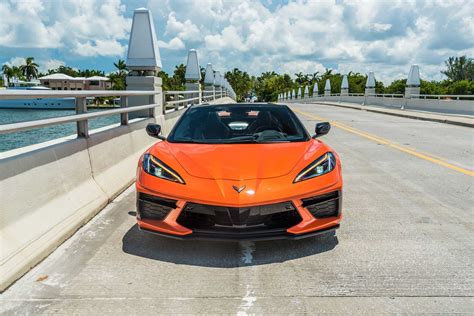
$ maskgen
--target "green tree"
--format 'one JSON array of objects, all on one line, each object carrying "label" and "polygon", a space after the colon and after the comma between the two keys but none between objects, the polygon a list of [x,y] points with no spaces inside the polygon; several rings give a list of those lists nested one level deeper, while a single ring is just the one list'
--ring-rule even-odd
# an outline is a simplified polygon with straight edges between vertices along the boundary
[{"label": "green tree", "polygon": [[123,59],[119,59],[117,63],[113,63],[116,68],[118,71],[120,75],[125,75],[127,71],[126,64],[124,60]]},{"label": "green tree", "polygon": [[473,59],[465,56],[459,57],[449,57],[445,62],[447,69],[440,72],[447,76],[450,80],[454,81],[469,80],[474,80],[474,64]]},{"label": "green tree", "polygon": [[453,83],[447,88],[448,94],[455,95],[461,95],[474,94],[474,82],[471,80],[461,80]]},{"label": "green tree", "polygon": [[25,60],[25,64],[20,66],[20,69],[22,73],[26,78],[29,82],[33,78],[37,78],[38,76],[38,69],[39,65],[38,64],[34,62],[34,57],[27,57]]},{"label": "green tree", "polygon": [[84,77],[101,76],[105,76],[105,75],[104,71],[93,69],[86,69],[82,70],[78,70],[77,72],[77,76]]},{"label": "green tree", "polygon": [[399,80],[395,80],[389,85],[385,88],[385,93],[390,94],[404,94],[405,92],[405,88],[407,79],[397,79]]},{"label": "green tree", "polygon": [[449,93],[447,88],[450,83],[451,82],[445,81],[446,82],[429,81],[421,80],[420,85],[420,93],[423,94],[430,94],[434,95],[445,94]]},{"label": "green tree", "polygon": [[78,70],[68,66],[67,66],[62,65],[57,68],[48,70],[48,74],[51,74],[60,73],[68,75],[72,77],[76,77],[79,75]]},{"label": "green tree", "polygon": [[365,84],[368,76],[358,73],[349,72],[348,74],[349,92],[349,93],[360,94],[365,92]]},{"label": "green tree", "polygon": [[173,75],[170,80],[170,89],[173,90],[184,90],[186,81],[185,78],[186,66],[183,64],[182,64],[175,66],[174,70]]},{"label": "green tree", "polygon": [[2,73],[5,75],[8,82],[6,83],[9,83],[11,78],[15,75],[14,74],[12,67],[11,67],[7,64],[3,64],[2,67]]},{"label": "green tree", "polygon": [[[291,90],[298,86],[298,84],[292,81],[289,75],[285,74],[284,75],[280,75],[274,72],[266,72],[261,74],[261,76],[257,77],[255,83],[255,92],[259,101],[267,102],[272,101],[276,101],[279,93],[283,93],[289,90]],[[301,77],[304,78],[304,75]]]},{"label": "green tree", "polygon": [[238,103],[244,101],[245,99],[253,89],[253,82],[251,78],[247,72],[242,71],[235,67],[233,70],[225,73],[225,77],[234,90],[236,94]]},{"label": "green tree", "polygon": [[161,78],[162,80],[162,88],[164,91],[168,91],[171,90],[171,85],[169,75],[165,72],[161,70],[161,71],[158,72],[157,76]]},{"label": "green tree", "polygon": [[109,77],[111,81],[113,90],[125,90],[126,88],[126,77],[128,73],[126,66],[125,61],[121,59],[119,59],[117,63],[113,63],[117,71],[109,74],[108,78]]}]

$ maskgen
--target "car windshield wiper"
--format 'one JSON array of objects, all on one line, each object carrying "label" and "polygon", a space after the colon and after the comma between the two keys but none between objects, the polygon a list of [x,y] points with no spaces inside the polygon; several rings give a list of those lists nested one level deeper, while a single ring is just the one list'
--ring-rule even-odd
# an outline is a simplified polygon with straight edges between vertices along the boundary
[{"label": "car windshield wiper", "polygon": [[256,143],[258,142],[257,137],[256,135],[246,135],[244,136],[239,136],[228,139],[222,140],[225,143]]},{"label": "car windshield wiper", "polygon": [[199,141],[191,139],[179,139],[175,140],[171,140],[170,142],[177,143],[196,143],[200,144],[207,143],[205,142]]}]

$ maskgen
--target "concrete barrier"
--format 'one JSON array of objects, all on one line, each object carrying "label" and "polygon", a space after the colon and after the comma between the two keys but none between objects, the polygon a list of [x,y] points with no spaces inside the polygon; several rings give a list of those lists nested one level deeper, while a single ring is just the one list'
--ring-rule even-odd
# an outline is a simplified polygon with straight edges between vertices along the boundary
[{"label": "concrete barrier", "polygon": [[[0,154],[0,250],[0,291],[4,290],[17,279],[44,258],[105,206],[112,199],[134,181],[136,166],[139,156],[157,140],[148,136],[145,131],[145,125],[155,119],[138,119],[130,121],[130,125],[107,127],[92,131],[88,139],[66,137],[52,141],[6,152]],[[166,135],[184,110],[160,116],[155,120],[163,125],[163,133]]]},{"label": "concrete barrier", "polygon": [[360,104],[380,106],[382,107],[400,109],[402,108],[411,110],[424,111],[449,114],[470,115],[474,115],[474,101],[470,100],[442,99],[434,99],[412,98],[409,99],[397,97],[391,97],[387,96],[383,97],[379,96],[324,96],[311,98],[303,100],[285,100],[285,102],[301,102],[308,103],[321,101],[344,102]]},{"label": "concrete barrier", "polygon": [[407,102],[405,106],[405,109],[443,113],[452,114],[470,115],[474,115],[474,101],[462,100],[433,99],[407,99]]}]

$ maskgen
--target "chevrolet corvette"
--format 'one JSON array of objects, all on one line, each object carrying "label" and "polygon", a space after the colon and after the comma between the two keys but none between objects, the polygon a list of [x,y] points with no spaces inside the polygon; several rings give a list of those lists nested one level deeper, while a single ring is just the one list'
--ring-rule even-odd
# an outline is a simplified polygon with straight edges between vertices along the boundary
[{"label": "chevrolet corvette", "polygon": [[137,222],[141,230],[179,239],[253,240],[284,239],[298,239],[335,231],[342,218],[342,185],[341,162],[336,152],[318,138],[331,130],[328,122],[316,123],[314,136],[310,136],[297,116],[286,105],[253,103],[245,104],[194,105],[188,108],[175,125],[167,137],[161,136],[161,125],[149,124],[146,128],[147,134],[161,140],[149,148],[139,159],[136,182],[137,200]]}]

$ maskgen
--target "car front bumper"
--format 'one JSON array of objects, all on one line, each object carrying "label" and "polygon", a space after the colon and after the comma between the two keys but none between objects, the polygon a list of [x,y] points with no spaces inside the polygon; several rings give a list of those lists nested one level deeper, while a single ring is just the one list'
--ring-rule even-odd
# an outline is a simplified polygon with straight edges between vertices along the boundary
[{"label": "car front bumper", "polygon": [[204,239],[237,241],[248,240],[299,239],[326,233],[333,230],[337,229],[342,218],[341,210],[342,206],[342,194],[341,187],[334,186],[323,191],[277,203],[260,203],[256,205],[242,205],[231,207],[203,204],[189,199],[183,200],[166,198],[151,192],[137,182],[137,221],[141,230],[176,239]]}]

